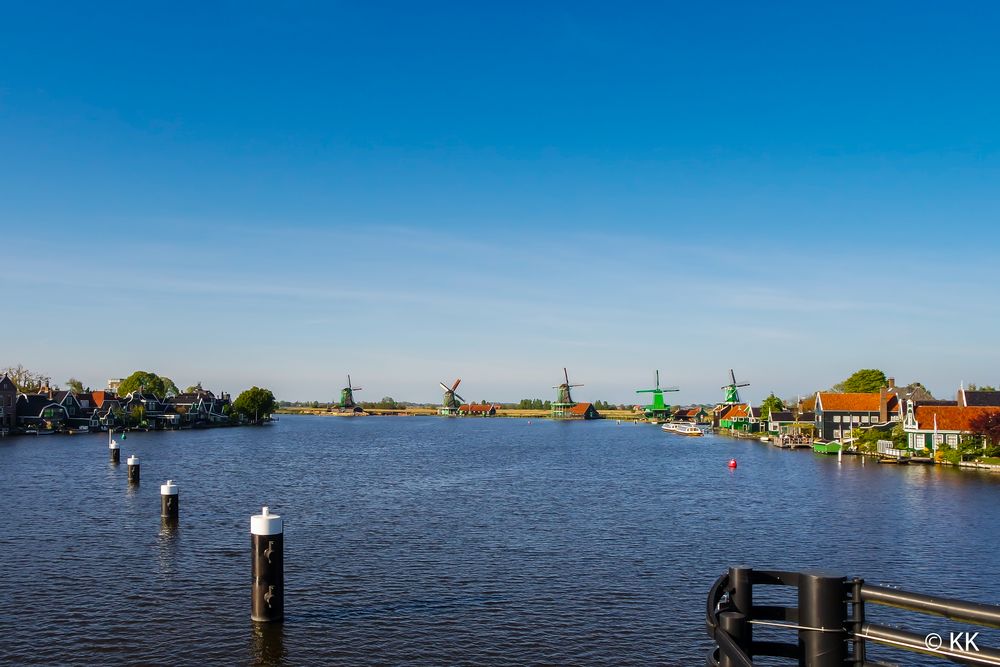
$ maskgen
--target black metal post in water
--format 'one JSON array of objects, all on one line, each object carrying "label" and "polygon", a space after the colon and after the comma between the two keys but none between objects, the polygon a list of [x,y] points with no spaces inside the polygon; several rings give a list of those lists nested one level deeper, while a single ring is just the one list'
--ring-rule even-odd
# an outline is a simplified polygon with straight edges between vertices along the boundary
[{"label": "black metal post in water", "polygon": [[129,483],[139,483],[140,479],[140,465],[138,455],[132,455],[127,460],[127,470]]},{"label": "black metal post in water", "polygon": [[252,516],[251,521],[252,575],[253,576],[251,617],[253,621],[266,622],[282,621],[283,617],[283,522],[280,516],[269,513],[269,508],[264,506],[261,514]]},{"label": "black metal post in water", "polygon": [[842,667],[847,657],[846,632],[844,626],[847,617],[846,604],[846,578],[821,572],[802,572],[799,578],[798,596],[799,632],[799,667]]},{"label": "black metal post in water", "polygon": [[109,444],[109,459],[112,464],[118,465],[120,462],[120,450],[119,446],[117,442],[112,439]]},{"label": "black metal post in water", "polygon": [[160,486],[161,504],[161,518],[176,522],[179,515],[179,501],[178,486],[168,479],[166,483]]}]

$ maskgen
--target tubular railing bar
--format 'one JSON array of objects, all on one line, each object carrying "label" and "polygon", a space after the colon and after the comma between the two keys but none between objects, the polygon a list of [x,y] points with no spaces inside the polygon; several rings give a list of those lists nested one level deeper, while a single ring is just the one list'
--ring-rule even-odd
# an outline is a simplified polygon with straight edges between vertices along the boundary
[{"label": "tubular railing bar", "polygon": [[932,648],[927,645],[925,636],[901,630],[870,624],[865,624],[863,632],[856,635],[860,638],[895,647],[914,651],[937,657],[943,657],[955,662],[973,665],[1000,665],[1000,651],[986,647],[980,649],[976,652],[956,651],[942,647]]},{"label": "tubular railing bar", "polygon": [[863,602],[895,607],[917,612],[931,614],[986,627],[1000,628],[1000,606],[969,602],[868,585],[861,585],[860,596]]}]

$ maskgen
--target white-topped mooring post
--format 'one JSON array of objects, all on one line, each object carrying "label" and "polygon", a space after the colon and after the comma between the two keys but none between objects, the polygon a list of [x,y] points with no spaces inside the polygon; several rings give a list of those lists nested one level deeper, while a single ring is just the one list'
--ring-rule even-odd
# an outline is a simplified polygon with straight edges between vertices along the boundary
[{"label": "white-topped mooring post", "polygon": [[109,443],[109,452],[110,462],[116,465],[120,464],[120,448],[117,442],[112,439]]},{"label": "white-topped mooring post", "polygon": [[161,504],[161,518],[174,521],[178,520],[179,510],[179,497],[177,485],[168,479],[166,483],[160,486]]},{"label": "white-topped mooring post", "polygon": [[132,455],[127,460],[128,481],[131,483],[139,483],[140,479],[140,465],[138,455]]},{"label": "white-topped mooring post", "polygon": [[251,532],[252,564],[252,604],[251,617],[253,621],[266,622],[279,621],[283,619],[283,521],[279,515],[270,514],[269,508],[264,506],[261,514],[251,516],[250,526]]}]

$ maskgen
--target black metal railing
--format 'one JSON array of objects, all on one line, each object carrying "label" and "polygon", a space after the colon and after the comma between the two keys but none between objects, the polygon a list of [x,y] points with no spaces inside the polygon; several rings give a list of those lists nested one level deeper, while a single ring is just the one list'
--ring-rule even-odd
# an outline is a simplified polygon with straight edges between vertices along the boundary
[{"label": "black metal railing", "polygon": [[[962,601],[868,585],[862,580],[819,571],[790,572],[757,570],[747,567],[732,567],[714,583],[708,596],[706,623],[709,634],[716,644],[709,654],[707,664],[711,667],[754,667],[755,656],[785,657],[805,667],[834,667],[875,665],[866,660],[866,642],[870,641],[905,650],[921,652],[954,662],[973,665],[1000,665],[1000,650],[976,644],[974,633],[959,633],[959,637],[922,634],[867,622],[866,604],[891,606],[919,613],[940,616],[976,626],[1000,628],[1000,606]],[[754,588],[760,586],[780,586],[797,589],[797,607],[754,604]],[[795,642],[763,641],[753,639],[754,625],[795,631]]]}]

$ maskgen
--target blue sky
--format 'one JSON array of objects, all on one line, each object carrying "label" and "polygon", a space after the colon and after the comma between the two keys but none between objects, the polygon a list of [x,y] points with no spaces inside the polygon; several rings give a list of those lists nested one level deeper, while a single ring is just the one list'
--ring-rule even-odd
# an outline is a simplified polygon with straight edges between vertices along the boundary
[{"label": "blue sky", "polygon": [[859,367],[881,367],[902,382],[921,380],[937,394],[952,394],[960,382],[1000,383],[997,241],[1000,161],[1000,49],[994,35],[1000,8],[992,4],[844,3],[819,8],[798,3],[498,3],[490,7],[453,3],[174,3],[5,4],[0,30],[0,232],[4,326],[0,327],[0,365],[24,364],[62,381],[72,375],[95,387],[140,368],[231,392],[259,383],[288,400],[330,399],[350,372],[367,397],[436,401],[438,381],[462,377],[465,398],[503,400],[550,395],[564,365],[583,384],[578,399],[630,401],[658,367],[683,402],[715,401],[730,367],[753,383],[748,396],[803,394],[832,385]]}]

